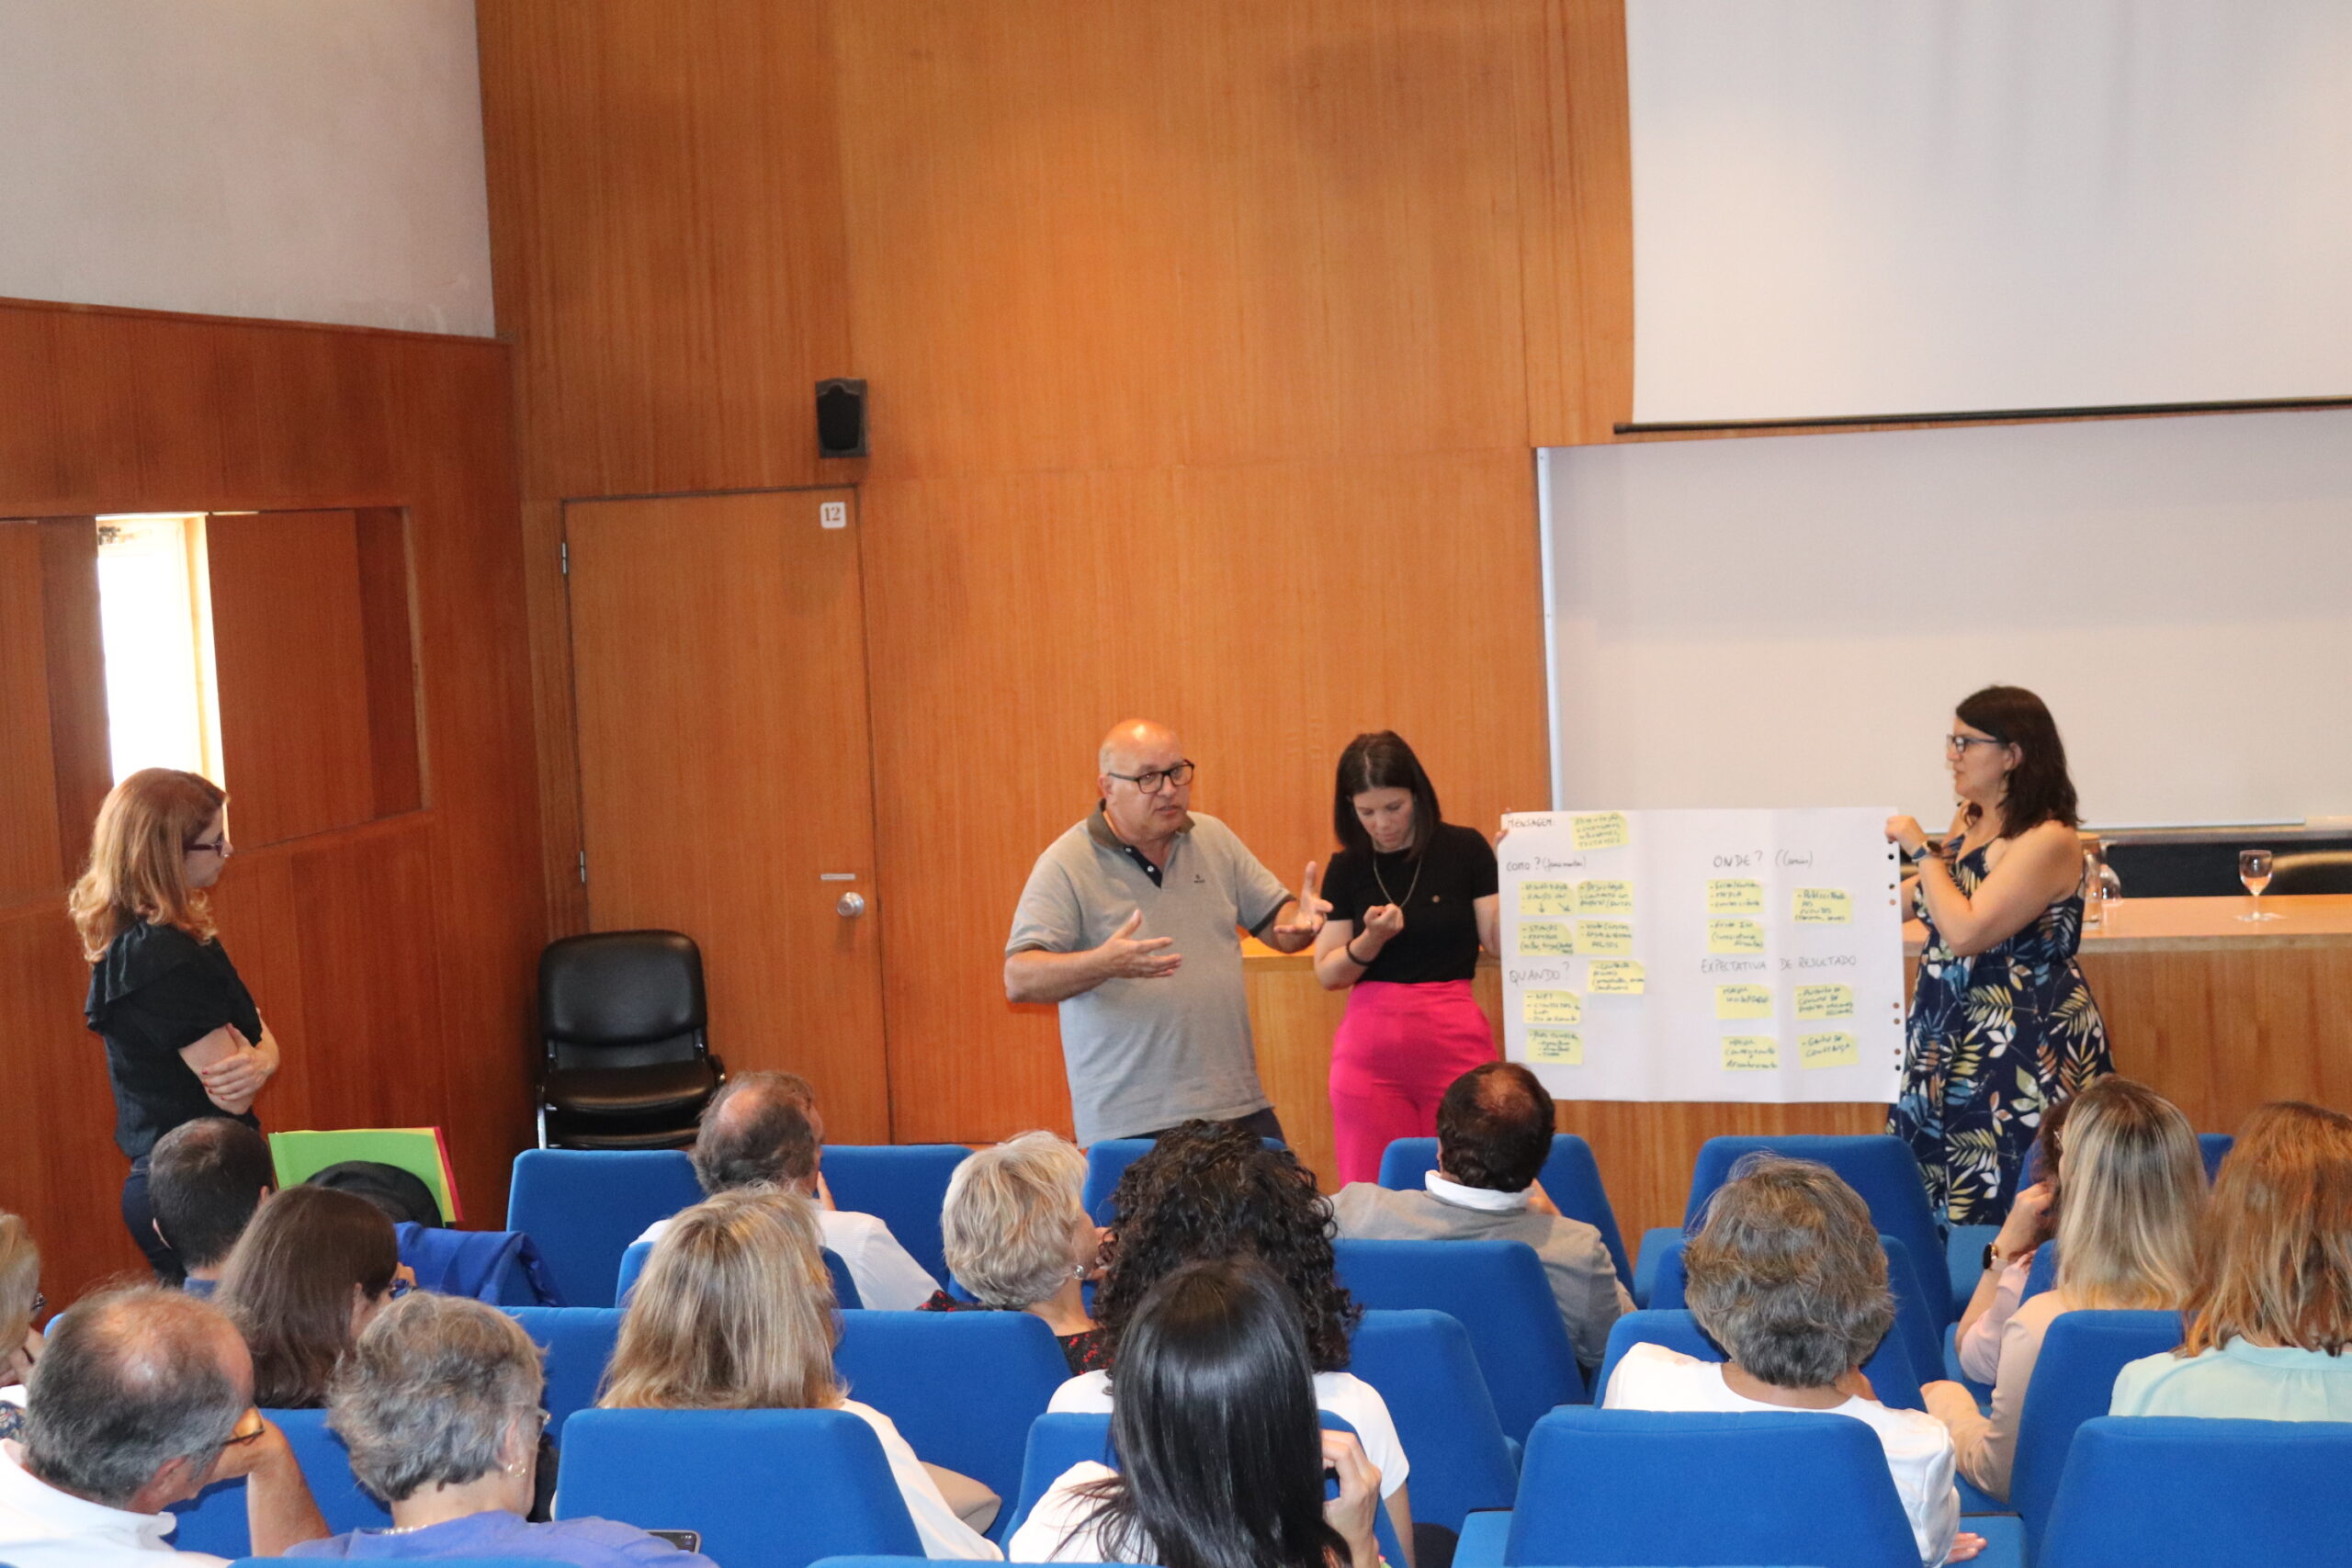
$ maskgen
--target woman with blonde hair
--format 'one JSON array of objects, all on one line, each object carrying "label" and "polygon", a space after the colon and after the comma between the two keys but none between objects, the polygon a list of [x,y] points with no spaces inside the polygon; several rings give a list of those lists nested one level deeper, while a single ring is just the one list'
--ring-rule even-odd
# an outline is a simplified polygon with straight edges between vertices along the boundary
[{"label": "woman with blonde hair", "polygon": [[28,1224],[20,1216],[0,1213],[0,1440],[18,1437],[22,1427],[25,1390],[33,1364],[39,1359],[43,1341],[33,1323],[45,1303],[39,1290],[40,1258]]},{"label": "woman with blonde hair", "polygon": [[849,1398],[831,1364],[839,1335],[834,1301],[810,1201],[798,1194],[756,1188],[725,1190],[678,1214],[657,1243],[629,1297],[599,1403],[606,1408],[708,1409],[835,1408],[858,1416],[876,1431],[927,1557],[998,1560],[1001,1553],[961,1518],[888,1416]]},{"label": "woman with blonde hair", "polygon": [[1102,1235],[1081,1203],[1086,1158],[1074,1145],[1047,1132],[1029,1132],[970,1156],[953,1173],[942,1208],[943,1236],[949,1270],[975,1299],[967,1303],[937,1291],[920,1311],[1023,1310],[1044,1320],[1056,1335],[1073,1376],[1104,1366],[1102,1331],[1088,1311],[1081,1289],[1101,1251]]},{"label": "woman with blonde hair", "polygon": [[1962,1384],[1942,1380],[1924,1385],[1928,1407],[1951,1432],[1962,1474],[1996,1499],[2008,1496],[2018,1423],[2043,1338],[2055,1317],[2075,1309],[2179,1309],[2188,1298],[2194,1276],[2197,1231],[2206,1192],[2199,1145],[2184,1114],[2155,1092],[2136,1081],[2109,1076],[2082,1090],[2071,1106],[2059,1168],[2065,1198],[2054,1238],[2058,1258],[2055,1287],[2019,1305],[2004,1328],[1989,1416]]},{"label": "woman with blonde hair", "polygon": [[278,1047],[217,936],[207,897],[231,854],[222,789],[195,773],[149,768],[129,775],[111,790],[97,817],[86,870],[70,893],[69,907],[93,974],[85,1009],[87,1026],[103,1039],[117,1109],[116,1142],[132,1165],[120,1198],[124,1223],[159,1279],[177,1284],[185,1271],[157,1231],[147,1192],[147,1158],[158,1138],[191,1119],[225,1114],[257,1126],[250,1107],[279,1066]]},{"label": "woman with blonde hair", "polygon": [[2194,1284],[2187,1303],[2188,1331],[2180,1348],[2130,1363],[2118,1375],[2112,1414],[2352,1422],[2352,1117],[2302,1102],[2279,1102],[2255,1111],[2224,1162],[2207,1210]]}]

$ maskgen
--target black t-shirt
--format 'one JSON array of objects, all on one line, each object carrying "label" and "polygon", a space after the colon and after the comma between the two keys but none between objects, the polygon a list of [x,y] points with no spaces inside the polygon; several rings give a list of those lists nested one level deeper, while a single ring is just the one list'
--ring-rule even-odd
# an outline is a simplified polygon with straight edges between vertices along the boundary
[{"label": "black t-shirt", "polygon": [[[175,927],[142,921],[120,931],[94,968],[85,1013],[89,1028],[103,1038],[118,1110],[116,1141],[133,1160],[145,1156],[162,1135],[188,1121],[224,1114],[207,1096],[200,1080],[178,1053],[224,1024],[232,1024],[253,1043],[262,1035],[258,1010],[219,942],[202,942]],[[258,1120],[249,1113],[238,1119],[257,1128]]]},{"label": "black t-shirt", "polygon": [[1486,838],[1473,828],[1442,823],[1417,864],[1408,852],[1371,854],[1346,849],[1332,857],[1321,894],[1331,905],[1329,919],[1351,921],[1360,936],[1366,910],[1392,901],[1401,904],[1405,926],[1381,951],[1361,978],[1378,982],[1422,983],[1472,978],[1479,951],[1474,900],[1498,893],[1497,857]]}]

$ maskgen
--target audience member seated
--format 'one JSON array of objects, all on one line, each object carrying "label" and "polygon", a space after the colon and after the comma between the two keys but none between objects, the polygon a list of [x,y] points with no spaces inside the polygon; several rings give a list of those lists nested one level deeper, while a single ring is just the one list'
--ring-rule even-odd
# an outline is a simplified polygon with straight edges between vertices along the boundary
[{"label": "audience member seated", "polygon": [[1081,1204],[1086,1158],[1074,1145],[1047,1132],[1031,1132],[970,1156],[957,1168],[950,1180],[942,1213],[944,1250],[950,1271],[976,1301],[963,1302],[940,1290],[922,1305],[927,1311],[996,1310],[1025,1311],[1044,1320],[1057,1336],[1072,1374],[1103,1366],[1101,1331],[1086,1306],[1081,1282],[1093,1271],[1102,1236]]},{"label": "audience member seated", "polygon": [[182,1123],[157,1141],[149,1157],[148,1190],[157,1235],[178,1255],[187,1272],[184,1289],[208,1298],[215,1292],[227,1257],[262,1203],[271,1195],[277,1181],[267,1139],[253,1126],[223,1117],[205,1117]]},{"label": "audience member seated", "polygon": [[17,1568],[137,1568],[169,1554],[183,1564],[219,1565],[217,1556],[172,1552],[166,1540],[177,1520],[164,1510],[218,1479],[246,1477],[249,1526],[255,1554],[271,1556],[327,1533],[284,1436],[253,1409],[252,1361],[230,1320],[214,1306],[175,1290],[143,1287],[87,1297],[57,1319],[32,1378],[23,1438],[0,1445],[0,1560]]},{"label": "audience member seated", "polygon": [[2195,1280],[2187,1305],[2188,1333],[2180,1349],[2132,1362],[2118,1375],[2112,1414],[2352,1422],[2352,1118],[2311,1105],[2290,1101],[2262,1107],[2247,1121],[2222,1168],[2203,1223]]},{"label": "audience member seated", "polygon": [[398,1258],[392,1222],[372,1204],[350,1193],[299,1185],[280,1193],[258,1211],[221,1269],[217,1300],[243,1331],[253,1356],[256,1402],[266,1408],[321,1408],[334,1369],[375,1314],[408,1286]]},{"label": "audience member seated", "polygon": [[1256,1134],[1228,1123],[1192,1121],[1165,1134],[1127,1169],[1115,1190],[1109,1263],[1095,1295],[1108,1369],[1078,1375],[1057,1390],[1049,1407],[1055,1412],[1113,1412],[1123,1332],[1153,1286],[1188,1262],[1250,1258],[1280,1278],[1299,1303],[1318,1407],[1348,1420],[1381,1480],[1386,1508],[1408,1555],[1413,1551],[1407,1461],[1385,1402],[1373,1387],[1348,1372],[1350,1335],[1362,1312],[1334,1276],[1331,1208],[1291,1150],[1267,1148]]},{"label": "audience member seated", "polygon": [[1951,1430],[1962,1474],[1992,1497],[2007,1499],[2018,1427],[2035,1364],[2050,1323],[2065,1311],[2080,1309],[2179,1309],[2193,1278],[2197,1222],[2207,1191],[2199,1146],[2185,1115],[2144,1085],[2110,1076],[2086,1088],[2072,1102],[2060,1161],[2065,1202],[2057,1228],[2058,1264],[2055,1287],[2018,1305],[2004,1328],[1989,1416],[1964,1386],[1949,1381],[1929,1382],[1923,1388],[1928,1410]]},{"label": "audience member seated", "polygon": [[[1185,1265],[1155,1283],[1136,1308],[1125,1334],[1112,1435],[1122,1469],[1083,1462],[1059,1476],[1008,1544],[1011,1561],[1161,1563],[1185,1568],[1249,1563],[1253,1568],[1379,1568],[1373,1527],[1381,1478],[1352,1435],[1320,1431],[1307,1345],[1296,1300],[1272,1273],[1251,1261],[1204,1261]],[[1324,1500],[1326,1467],[1338,1476],[1339,1497]]]},{"label": "audience member seated", "polygon": [[1381,1240],[1517,1240],[1530,1245],[1541,1258],[1577,1359],[1589,1371],[1602,1362],[1611,1325],[1633,1307],[1597,1227],[1531,1203],[1555,1131],[1552,1098],[1531,1071],[1516,1063],[1490,1062],[1471,1069],[1449,1086],[1437,1111],[1438,1168],[1426,1176],[1424,1192],[1394,1192],[1373,1183],[1350,1183],[1332,1201],[1340,1236]]},{"label": "audience member seated", "polygon": [[1961,1371],[1968,1377],[1989,1386],[1996,1380],[2003,1333],[2021,1300],[2037,1250],[2054,1236],[2060,1207],[2060,1171],[2064,1123],[2073,1102],[2070,1099],[2047,1105],[2028,1162],[2035,1179],[2018,1195],[1987,1253],[1982,1275],[1962,1315],[1955,1342]]},{"label": "audience member seated", "polygon": [[332,1380],[328,1422],[348,1448],[354,1477],[390,1508],[393,1523],[388,1530],[357,1530],[296,1548],[289,1556],[364,1559],[518,1558],[571,1563],[582,1568],[715,1568],[707,1560],[628,1525],[594,1517],[526,1523],[540,1465],[543,1375],[537,1349],[514,1318],[472,1299],[418,1292],[392,1303],[371,1322]]},{"label": "audience member seated", "polygon": [[[813,1205],[797,1191],[728,1190],[677,1215],[655,1246],[628,1304],[599,1404],[606,1407],[705,1409],[831,1408],[854,1414],[875,1429],[928,1557],[995,1560],[1001,1555],[963,1515],[992,1520],[999,1499],[977,1482],[922,1464],[887,1416],[847,1397],[832,1366],[838,1326],[830,1273],[823,1262]],[[943,1493],[942,1476],[958,1492],[961,1510]]]},{"label": "audience member seated", "polygon": [[33,1323],[44,1303],[39,1288],[40,1257],[28,1226],[20,1216],[0,1213],[0,1440],[20,1436],[27,1382],[44,1345]]},{"label": "audience member seated", "polygon": [[[808,1083],[793,1074],[763,1071],[740,1074],[730,1078],[705,1106],[691,1156],[696,1178],[706,1195],[751,1187],[786,1188],[805,1191],[816,1201],[822,1246],[842,1258],[865,1308],[882,1310],[919,1310],[939,1287],[876,1216],[837,1210],[820,1175],[823,1124]],[[658,1242],[671,1222],[663,1219],[648,1227],[638,1241]]]},{"label": "audience member seated", "polygon": [[1864,1421],[1878,1435],[1927,1568],[1976,1555],[1983,1539],[1957,1532],[1959,1514],[1952,1441],[1933,1416],[1880,1404],[1859,1370],[1895,1321],[1885,1258],[1867,1207],[1850,1187],[1823,1165],[1758,1153],[1743,1157],[1707,1204],[1703,1226],[1684,1250],[1688,1305],[1698,1325],[1729,1359],[1707,1362],[1655,1344],[1636,1344],[1621,1357],[1604,1395],[1605,1408],[1690,1412],[1826,1411]]}]

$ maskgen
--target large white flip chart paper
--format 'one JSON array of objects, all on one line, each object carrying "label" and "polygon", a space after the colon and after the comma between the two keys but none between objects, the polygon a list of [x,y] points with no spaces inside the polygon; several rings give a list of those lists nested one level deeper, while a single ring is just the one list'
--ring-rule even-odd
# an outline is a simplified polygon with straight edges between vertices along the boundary
[{"label": "large white flip chart paper", "polygon": [[1887,807],[1786,810],[1674,810],[1506,814],[1499,853],[1506,1054],[1532,1067],[1555,1098],[1586,1100],[1891,1103],[1901,1078],[1905,1010],[1898,856],[1883,834]]}]

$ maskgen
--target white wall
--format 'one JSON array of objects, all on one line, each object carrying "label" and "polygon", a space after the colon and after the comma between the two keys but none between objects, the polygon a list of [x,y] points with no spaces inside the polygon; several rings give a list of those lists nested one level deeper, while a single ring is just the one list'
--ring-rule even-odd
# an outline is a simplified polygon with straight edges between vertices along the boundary
[{"label": "white wall", "polygon": [[0,0],[0,296],[487,335],[493,331],[480,93],[472,0]]},{"label": "white wall", "polygon": [[1627,10],[1635,274],[1635,418],[1650,423],[2338,397],[2352,393],[2352,321],[2344,283],[2352,265],[2352,8],[2341,0],[1630,0]]},{"label": "white wall", "polygon": [[2040,692],[2057,717],[2090,822],[2279,821],[2352,813],[2352,411],[1653,443],[1546,450],[1543,468],[1554,565],[1558,807],[1777,807],[1894,804],[1939,828],[1951,810],[1939,748],[1954,702],[1984,683],[2014,682]]}]

